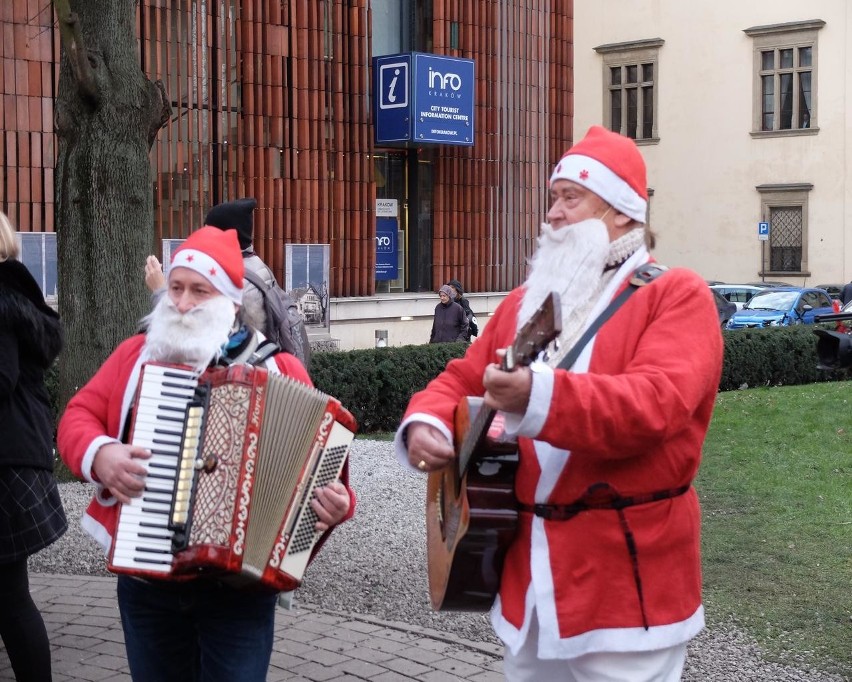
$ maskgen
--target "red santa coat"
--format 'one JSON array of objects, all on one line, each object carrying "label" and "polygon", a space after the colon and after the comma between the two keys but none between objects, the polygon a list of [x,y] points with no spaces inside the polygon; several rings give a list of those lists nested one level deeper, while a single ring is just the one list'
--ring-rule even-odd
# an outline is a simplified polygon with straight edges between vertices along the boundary
[{"label": "red santa coat", "polygon": [[[75,476],[97,484],[97,490],[81,521],[83,528],[108,552],[111,546],[118,516],[117,500],[93,477],[92,464],[97,450],[106,443],[119,442],[138,383],[142,361],[141,354],[145,339],[144,335],[136,335],[121,343],[86,385],[79,390],[69,402],[58,426],[57,443],[61,457]],[[309,385],[311,381],[302,364],[293,355],[281,353],[267,360],[265,367],[272,372],[280,373]],[[355,500],[354,493],[349,488],[350,508],[347,518],[354,514]],[[348,463],[344,468],[342,479],[348,488]]]},{"label": "red santa coat", "polygon": [[[696,475],[720,377],[723,347],[717,313],[706,283],[692,271],[673,268],[648,286],[639,289],[599,331],[570,372],[536,364],[529,409],[519,425],[520,464],[515,486],[521,504],[542,503],[564,505],[578,501],[592,484],[606,481],[625,497],[688,486]],[[685,642],[703,628],[700,558],[700,512],[696,493],[691,487],[685,494],[623,510],[636,544],[636,555],[649,628],[645,630],[632,563],[617,511],[611,509],[585,511],[566,521],[547,520],[522,512],[517,535],[506,556],[499,595],[491,615],[496,632],[515,654],[525,640],[534,609],[541,625],[537,652],[541,658],[573,658],[590,652],[653,650]],[[500,306],[479,339],[409,403],[397,440],[398,456],[406,455],[399,435],[411,421],[429,421],[451,438],[454,408],[465,395],[483,395],[482,376],[487,363],[496,361],[496,350],[512,345],[523,289],[515,289]],[[644,248],[624,264],[589,316],[594,318],[625,285],[628,277],[648,257]]]}]

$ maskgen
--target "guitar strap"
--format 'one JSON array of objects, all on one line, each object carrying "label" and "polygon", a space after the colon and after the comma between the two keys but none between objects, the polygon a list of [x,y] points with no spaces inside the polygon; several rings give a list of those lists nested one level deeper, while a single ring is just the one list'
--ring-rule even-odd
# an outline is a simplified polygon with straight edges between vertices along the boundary
[{"label": "guitar strap", "polygon": [[567,370],[571,368],[586,345],[605,322],[609,320],[612,316],[636,290],[649,284],[669,269],[665,266],[653,263],[645,263],[637,268],[630,277],[628,285],[591,324],[559,364],[557,368]]}]

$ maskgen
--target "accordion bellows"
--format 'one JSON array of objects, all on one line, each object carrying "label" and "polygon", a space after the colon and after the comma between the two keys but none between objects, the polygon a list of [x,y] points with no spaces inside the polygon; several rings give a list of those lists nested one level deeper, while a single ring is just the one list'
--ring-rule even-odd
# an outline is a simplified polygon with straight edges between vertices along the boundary
[{"label": "accordion bellows", "polygon": [[[317,518],[310,504],[314,491],[339,477],[356,430],[355,421],[336,399],[303,384],[256,367],[241,365],[207,370],[188,399],[182,384],[192,378],[167,376],[162,365],[144,364],[134,414],[131,443],[151,449],[155,454],[148,462],[149,474],[145,495],[120,509],[119,524],[110,559],[110,571],[176,577],[219,572],[233,583],[258,583],[275,590],[289,590],[299,585],[320,535],[315,529]],[[141,415],[149,413],[152,399],[166,414],[182,414],[177,426],[152,429]],[[165,516],[167,530],[153,528],[147,524],[161,522]],[[163,470],[171,474],[174,480],[162,482]],[[167,374],[185,371],[171,367]],[[167,400],[177,403],[164,410]],[[157,534],[157,539],[139,537]]]}]

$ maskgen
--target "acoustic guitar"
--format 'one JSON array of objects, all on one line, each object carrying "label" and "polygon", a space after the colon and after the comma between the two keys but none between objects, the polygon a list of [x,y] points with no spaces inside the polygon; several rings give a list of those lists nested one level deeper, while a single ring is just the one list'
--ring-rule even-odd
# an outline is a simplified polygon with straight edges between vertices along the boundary
[{"label": "acoustic guitar", "polygon": [[[502,428],[494,428],[496,411],[485,407],[481,397],[468,397],[459,402],[455,414],[455,441],[456,459],[447,467],[429,474],[427,485],[426,523],[429,585],[432,607],[436,610],[482,611],[489,610],[498,591],[504,556],[515,534],[518,515],[513,485],[518,462],[517,443],[501,438]],[[501,364],[505,371],[530,364],[561,331],[561,308],[558,294],[551,293],[528,322],[522,327]]]}]

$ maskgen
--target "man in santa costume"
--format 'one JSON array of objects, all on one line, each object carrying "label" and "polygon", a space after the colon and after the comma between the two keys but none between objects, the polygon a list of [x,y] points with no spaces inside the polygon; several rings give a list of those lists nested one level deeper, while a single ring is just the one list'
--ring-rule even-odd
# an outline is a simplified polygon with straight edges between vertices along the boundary
[{"label": "man in santa costume", "polygon": [[[464,395],[483,395],[487,406],[503,413],[507,434],[518,438],[520,460],[514,487],[520,510],[518,529],[505,560],[499,594],[492,609],[492,624],[505,645],[504,667],[508,680],[664,682],[680,679],[687,644],[705,625],[701,594],[699,503],[691,483],[695,477],[720,378],[723,346],[712,296],[703,279],[687,269],[672,268],[636,291],[592,338],[569,370],[556,367],[585,330],[626,286],[634,270],[651,261],[652,234],[645,228],[647,204],[646,167],[634,141],[600,127],[594,127],[562,157],[550,176],[551,204],[525,284],[508,295],[464,358],[452,361],[441,375],[412,397],[394,442],[400,461],[418,471],[435,471],[453,461],[453,412]],[[560,294],[563,329],[558,343],[531,365],[506,372],[496,363],[551,290]]]},{"label": "man in santa costume", "polygon": [[[147,470],[141,463],[151,455],[146,449],[122,443],[143,361],[187,365],[200,372],[212,364],[252,363],[310,385],[310,379],[297,357],[285,352],[266,357],[265,346],[256,333],[242,323],[239,313],[243,290],[243,261],[236,231],[204,227],[191,234],[173,256],[165,293],[145,321],[146,333],[133,336],[119,345],[89,382],[70,401],[58,426],[58,449],[73,474],[97,485],[96,493],[83,518],[82,525],[108,552],[117,526],[119,503],[142,495]],[[117,589],[129,665],[133,680],[265,680],[272,649],[276,594],[258,589],[240,590],[213,579],[203,578],[182,582],[119,575]],[[317,529],[325,532],[354,513],[354,495],[344,482],[338,481],[317,490],[312,505],[319,519]]]}]

